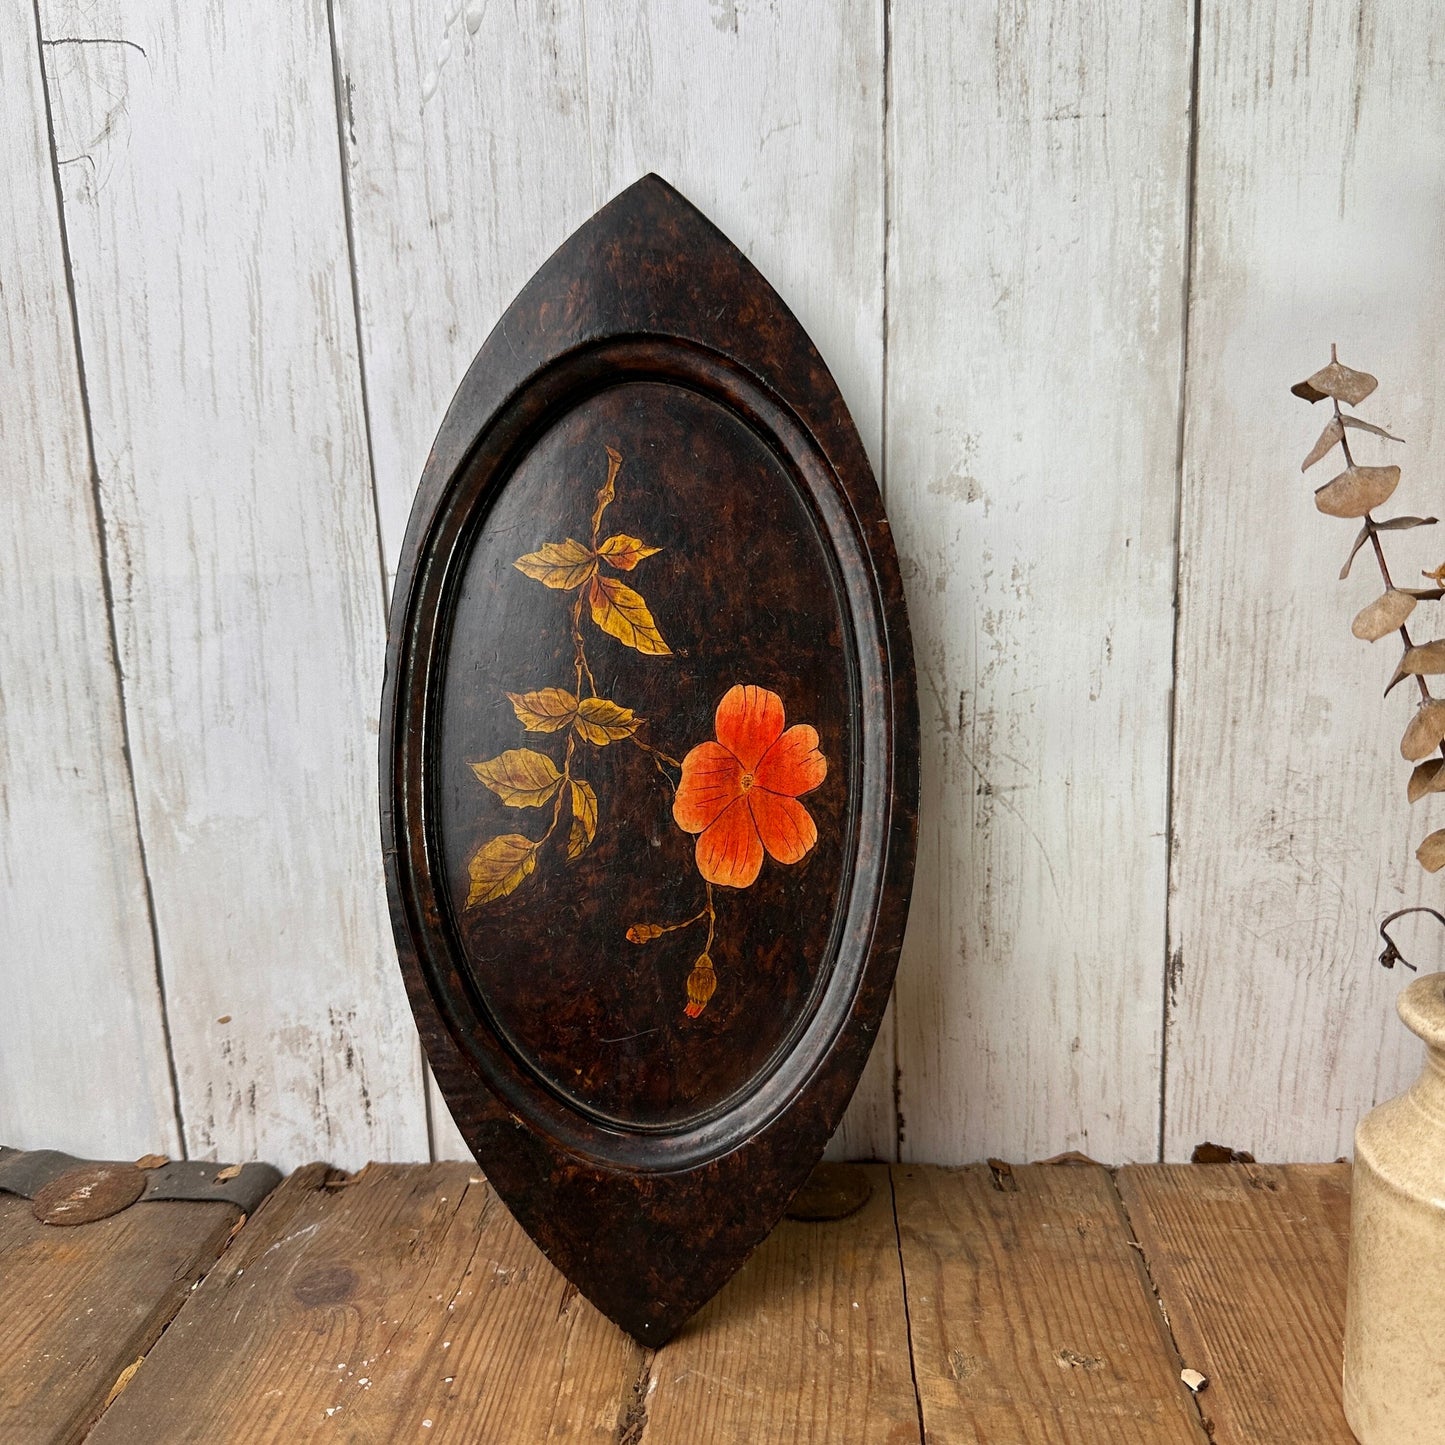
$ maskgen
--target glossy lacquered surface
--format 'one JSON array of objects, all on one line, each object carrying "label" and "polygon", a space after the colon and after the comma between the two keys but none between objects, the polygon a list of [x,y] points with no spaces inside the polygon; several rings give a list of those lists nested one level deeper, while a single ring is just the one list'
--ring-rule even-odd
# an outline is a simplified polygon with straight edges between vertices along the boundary
[{"label": "glossy lacquered surface", "polygon": [[782,1213],[841,1117],[882,1017],[901,941],[916,842],[917,724],[912,661],[893,546],[869,466],[835,384],[800,326],[745,258],[670,186],[649,176],[598,213],[533,278],[481,350],[444,422],[417,495],[394,595],[383,724],[383,825],[394,926],[410,999],[441,1088],[463,1134],[516,1216],[587,1296],[640,1339],[660,1342],[731,1274]]}]

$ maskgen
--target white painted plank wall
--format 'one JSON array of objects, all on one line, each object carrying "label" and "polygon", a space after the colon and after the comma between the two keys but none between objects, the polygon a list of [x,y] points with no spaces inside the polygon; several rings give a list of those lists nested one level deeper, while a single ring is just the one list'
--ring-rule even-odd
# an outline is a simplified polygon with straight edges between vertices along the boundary
[{"label": "white painted plank wall", "polygon": [[63,190],[109,554],[141,823],[151,878],[186,1146],[194,1156],[269,1157],[289,1165],[318,1155],[354,1167],[371,1157],[426,1157],[420,1057],[408,1029],[379,883],[374,760],[383,648],[382,584],[361,404],[328,28],[324,7],[48,1],[39,6],[62,160]]},{"label": "white painted plank wall", "polygon": [[147,1142],[170,1153],[179,1145],[103,574],[34,19],[29,7],[6,6],[0,17],[0,251],[0,701],[0,1112],[0,1141],[19,1147],[56,1147],[108,1155]]},{"label": "white painted plank wall", "polygon": [[[424,1155],[426,1087],[387,936],[374,817],[374,753],[385,591],[422,461],[454,384],[505,304],[567,233],[640,173],[657,169],[705,209],[780,288],[832,365],[880,473],[903,556],[918,650],[926,778],[919,878],[895,1008],[834,1152],[942,1160],[1038,1156],[1073,1146],[1114,1161],[1187,1153],[1205,1135],[1272,1157],[1333,1157],[1357,1115],[1414,1065],[1388,1004],[1398,981],[1370,968],[1372,918],[1423,889],[1407,855],[1428,824],[1407,814],[1394,742],[1407,705],[1369,693],[1388,666],[1346,632],[1369,584],[1331,581],[1349,529],[1316,517],[1295,466],[1318,421],[1284,392],[1333,339],[1383,375],[1381,411],[1406,432],[1406,505],[1430,509],[1441,278],[1440,19],[1428,5],[1204,9],[1185,387],[1192,22],[1189,4],[926,6],[914,1],[448,0],[237,7],[41,0],[80,342],[74,350],[35,38],[27,12],[0,19],[9,174],[0,248],[7,529],[0,546],[0,780],[4,1003],[0,1010],[0,1135],[104,1154],[159,1149],[345,1163]],[[431,1147],[445,1157],[462,1147],[435,1097]],[[100,487],[93,499],[80,377],[89,398]],[[1417,533],[1398,547],[1410,567],[1439,560]],[[164,1015],[146,905],[146,867],[155,904]],[[75,1033],[55,1036],[57,993],[75,1009]],[[168,1018],[180,1095],[173,1100],[162,1029]],[[119,687],[104,596],[109,581],[119,645]]]},{"label": "white painted plank wall", "polygon": [[956,1162],[991,1154],[1032,1158],[1075,1147],[1104,1160],[1154,1157],[1158,1128],[1175,497],[1191,38],[1184,5],[897,6],[891,53],[888,434],[889,503],[913,616],[923,730],[923,801],[915,901],[896,996],[905,1158]]},{"label": "white painted plank wall", "polygon": [[[1445,124],[1445,10],[1424,0],[1381,6],[1323,0],[1310,6],[1207,7],[1201,45],[1197,205],[1190,328],[1181,578],[1166,1151],[1177,1158],[1206,1135],[1269,1157],[1331,1158],[1350,1150],[1355,1120],[1376,1099],[1394,1094],[1419,1067],[1419,1044],[1397,1024],[1391,1002],[1403,980],[1374,966],[1376,919],[1395,908],[1443,896],[1412,858],[1421,837],[1445,821],[1438,799],[1408,807],[1398,741],[1413,708],[1412,688],[1380,698],[1399,653],[1393,639],[1368,646],[1349,634],[1350,618],[1379,591],[1378,570],[1365,552],[1344,584],[1335,580],[1356,529],[1315,512],[1311,492],[1335,473],[1327,461],[1301,477],[1298,466],[1326,419],[1286,391],[1324,362],[1335,340],[1344,359],[1380,376],[1380,390],[1360,409],[1408,440],[1388,456],[1404,468],[1399,492],[1382,514],[1444,514],[1445,248],[1445,162],[1438,139]],[[1445,558],[1445,540],[1435,528],[1386,539],[1400,581]],[[1438,933],[1401,926],[1419,961],[1434,968],[1443,954]],[[1442,634],[1440,604],[1422,604],[1410,626],[1419,641]],[[1385,444],[1357,448],[1361,459],[1384,457]]]}]

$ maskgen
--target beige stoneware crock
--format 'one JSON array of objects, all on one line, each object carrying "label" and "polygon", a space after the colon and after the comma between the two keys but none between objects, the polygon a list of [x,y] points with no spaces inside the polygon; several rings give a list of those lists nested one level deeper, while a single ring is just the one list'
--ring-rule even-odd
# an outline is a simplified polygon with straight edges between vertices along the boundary
[{"label": "beige stoneware crock", "polygon": [[1344,1405],[1349,1424],[1362,1445],[1445,1445],[1445,973],[1415,979],[1401,994],[1396,1005],[1403,1021],[1427,1046],[1425,1065],[1417,1081],[1400,1097],[1378,1106],[1359,1123],[1355,1138],[1344,1372]]}]

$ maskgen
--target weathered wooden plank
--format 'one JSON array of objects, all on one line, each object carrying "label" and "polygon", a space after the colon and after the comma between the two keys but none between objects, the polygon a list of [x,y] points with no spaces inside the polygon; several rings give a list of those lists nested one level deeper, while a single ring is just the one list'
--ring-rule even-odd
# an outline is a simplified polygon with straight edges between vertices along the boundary
[{"label": "weathered wooden plank", "polygon": [[918,1407],[910,1372],[907,1323],[888,1169],[882,1166],[865,1167],[874,1192],[860,1212],[844,1220],[824,1223],[784,1222],[724,1289],[653,1361],[642,1401],[645,1416],[636,1445],[692,1440],[729,1445],[778,1440],[836,1445],[864,1441],[892,1445],[920,1441]]},{"label": "weathered wooden plank", "polygon": [[[588,74],[596,191],[603,199],[651,170],[663,175],[704,211],[764,273],[805,327],[829,365],[875,467],[882,462],[884,158],[884,8],[882,0],[810,0],[769,7],[722,3],[705,8],[648,0],[588,9]],[[830,1157],[892,1160],[897,1155],[894,1026],[890,1008],[852,1103],[829,1151]]]},{"label": "weathered wooden plank", "polygon": [[[495,6],[394,7],[382,18],[351,0],[340,0],[338,18],[352,224],[380,515],[388,565],[394,564],[415,484],[446,401],[489,328],[539,264],[597,206],[649,170],[657,170],[705,210],[777,285],[832,364],[872,456],[879,457],[882,338],[882,5],[876,0],[763,8],[598,5],[562,0],[530,8]],[[890,1017],[834,1151],[889,1158],[896,1152]],[[434,1095],[434,1132],[440,1152],[465,1154]]]},{"label": "weathered wooden plank", "polygon": [[[595,209],[589,155],[583,19],[580,0],[553,0],[525,7],[467,4],[375,7],[336,0],[336,60],[345,111],[343,150],[357,281],[356,291],[381,542],[388,580],[394,572],[415,487],[446,405],[485,336],[538,265]],[[471,1157],[428,1070],[426,1077],[434,1158],[464,1160]]]},{"label": "weathered wooden plank", "polygon": [[487,333],[538,266],[596,207],[590,164],[584,21],[581,0],[549,0],[525,7],[471,4],[373,7],[351,0],[336,0],[337,54],[346,114],[345,155],[379,514],[387,574],[395,568],[416,484],[446,405]]},{"label": "weathered wooden plank", "polygon": [[54,1445],[82,1439],[123,1370],[144,1355],[181,1306],[194,1282],[220,1254],[240,1211],[225,1203],[147,1202],[101,1221],[70,1227],[44,1226],[33,1217],[30,1200],[0,1193],[0,1437],[9,1445]]},{"label": "weathered wooden plank", "polygon": [[[834,374],[875,468],[882,462],[884,164],[884,6],[881,0],[800,0],[776,7],[723,2],[705,7],[648,1],[588,8],[588,70],[596,191],[603,199],[651,170],[663,175],[704,211],[765,274],[803,324]],[[890,1160],[898,1157],[893,1009],[891,1005],[853,1099],[828,1151],[828,1157]],[[886,503],[893,505],[887,476],[880,470]]]},{"label": "weathered wooden plank", "polygon": [[1190,43],[1187,5],[895,6],[891,50],[887,499],[909,587],[923,718],[923,806],[915,900],[897,996],[905,1158],[955,1162],[1003,1151],[1035,1158],[1074,1146],[1103,1159],[1153,1156],[1157,1148],[1166,884],[1165,832]]},{"label": "weathered wooden plank", "polygon": [[275,1193],[187,1305],[91,1437],[95,1445],[153,1441],[163,1420],[166,1440],[248,1445],[333,1437],[357,1442],[590,1440],[614,1445],[638,1375],[642,1351],[580,1298],[534,1248],[486,1185],[464,1164],[414,1168],[372,1166],[348,1182],[317,1166],[297,1172]]},{"label": "weathered wooden plank", "polygon": [[1353,1438],[1342,1413],[1341,1368],[1349,1222],[1349,1170],[1347,1165],[1267,1167],[1223,1165],[1129,1167],[1118,1172],[1119,1189],[1186,1366],[1202,1372],[1211,1382],[1198,1404],[1214,1425],[1214,1439],[1248,1445],[1272,1445],[1281,1440],[1308,1440],[1314,1445],[1351,1445]]},{"label": "weathered wooden plank", "polygon": [[651,170],[659,172],[705,212],[762,270],[798,317],[830,366],[871,458],[881,458],[884,22],[882,0],[809,0],[775,8],[729,3],[703,8],[648,0],[640,4],[615,3],[587,11],[588,71],[596,192],[602,200]]},{"label": "weathered wooden plank", "polygon": [[1179,1379],[1179,1364],[1107,1171],[1096,1166],[1030,1166],[999,1174],[983,1165],[955,1171],[896,1165],[894,1171],[900,1244],[906,1281],[914,1367],[928,1439],[947,1442],[1022,1440],[1070,1445],[1182,1442],[1203,1445],[1206,1438],[1190,1395]]},{"label": "weathered wooden plank", "polygon": [[425,1153],[420,1061],[405,1018],[382,896],[376,829],[374,743],[382,664],[382,600],[363,426],[325,9],[47,1],[41,5],[103,503],[141,822],[150,869],[187,1143],[192,1153],[292,1162],[322,1151],[340,1164]]},{"label": "weathered wooden plank", "polygon": [[38,41],[30,8],[9,5],[0,16],[0,226],[6,257],[0,295],[0,758],[0,916],[5,920],[0,972],[5,979],[0,1017],[0,1142],[107,1156],[180,1149],[112,641],[47,126]]},{"label": "weathered wooden plank", "polygon": [[[1384,640],[1373,652],[1350,635],[1349,620],[1380,588],[1373,562],[1362,555],[1345,585],[1335,579],[1353,535],[1350,525],[1316,513],[1310,493],[1332,475],[1324,463],[1303,478],[1297,468],[1325,421],[1287,391],[1325,361],[1335,340],[1345,360],[1380,375],[1381,389],[1361,410],[1409,441],[1388,454],[1406,470],[1390,513],[1438,514],[1445,422],[1437,379],[1445,362],[1445,264],[1434,207],[1401,200],[1435,193],[1439,165],[1429,139],[1445,122],[1445,11],[1420,0],[1378,8],[1331,0],[1294,8],[1205,7],[1200,60],[1197,217],[1190,324],[1181,560],[1165,1158],[1183,1159],[1205,1137],[1269,1158],[1331,1159],[1350,1149],[1355,1121],[1377,1100],[1398,1093],[1418,1067],[1416,1047],[1390,1008],[1400,978],[1373,967],[1375,919],[1390,910],[1440,897],[1411,857],[1422,836],[1445,820],[1438,803],[1408,808],[1397,742],[1411,712],[1404,688],[1379,701],[1395,660]],[[1386,545],[1397,577],[1409,578],[1442,557],[1436,531],[1392,535]],[[1422,929],[1409,937],[1423,962],[1439,958],[1439,937]],[[1424,640],[1440,630],[1426,603],[1410,624]],[[1361,461],[1384,457],[1384,444],[1359,447]]]}]

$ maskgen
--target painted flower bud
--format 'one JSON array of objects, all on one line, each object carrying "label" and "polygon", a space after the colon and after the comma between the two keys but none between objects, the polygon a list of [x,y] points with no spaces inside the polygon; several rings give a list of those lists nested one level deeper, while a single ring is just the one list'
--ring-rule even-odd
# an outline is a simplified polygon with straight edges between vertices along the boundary
[{"label": "painted flower bud", "polygon": [[717,982],[711,959],[707,954],[703,954],[697,960],[687,982],[688,1003],[684,1011],[688,1018],[697,1018],[702,1013],[707,1003],[714,994]]}]

